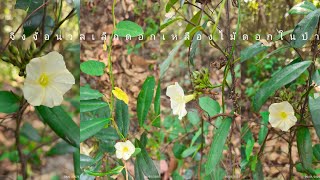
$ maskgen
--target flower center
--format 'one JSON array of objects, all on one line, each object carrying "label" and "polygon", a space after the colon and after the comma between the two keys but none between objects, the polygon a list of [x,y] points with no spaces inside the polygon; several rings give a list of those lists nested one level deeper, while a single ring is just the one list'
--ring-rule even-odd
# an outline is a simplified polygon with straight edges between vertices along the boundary
[{"label": "flower center", "polygon": [[49,81],[49,80],[48,76],[44,73],[43,72],[38,80],[39,84],[44,87],[46,87],[48,85]]},{"label": "flower center", "polygon": [[286,119],[288,115],[287,114],[286,112],[282,112],[281,111],[280,116],[282,119]]},{"label": "flower center", "polygon": [[129,148],[128,147],[124,147],[123,149],[123,153],[124,151],[125,153],[129,151]]}]

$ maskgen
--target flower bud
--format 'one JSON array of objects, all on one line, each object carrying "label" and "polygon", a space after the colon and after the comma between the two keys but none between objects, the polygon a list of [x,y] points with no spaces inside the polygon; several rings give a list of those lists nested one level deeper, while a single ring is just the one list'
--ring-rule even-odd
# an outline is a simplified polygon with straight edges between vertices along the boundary
[{"label": "flower bud", "polygon": [[19,51],[17,47],[13,45],[9,45],[9,49],[10,53],[14,55],[14,56],[18,56],[19,55]]}]

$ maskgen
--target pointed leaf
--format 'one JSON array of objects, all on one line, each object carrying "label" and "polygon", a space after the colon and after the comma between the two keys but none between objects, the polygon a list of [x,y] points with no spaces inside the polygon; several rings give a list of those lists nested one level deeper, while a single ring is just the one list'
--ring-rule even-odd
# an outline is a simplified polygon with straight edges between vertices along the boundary
[{"label": "pointed leaf", "polygon": [[42,120],[49,125],[50,128],[60,137],[70,144],[75,147],[79,147],[80,142],[79,141],[79,128],[77,125],[71,118],[62,108],[61,106],[57,106],[53,108],[49,108],[45,106],[39,106],[35,107]]},{"label": "pointed leaf", "polygon": [[96,76],[100,76],[104,74],[105,64],[102,62],[101,62],[94,60],[90,60],[86,61],[80,64],[80,68],[82,72],[87,74],[89,75]]},{"label": "pointed leaf", "polygon": [[137,105],[137,113],[139,124],[142,127],[147,117],[152,101],[154,93],[155,84],[155,80],[153,76],[148,76],[142,86],[141,90],[138,96]]},{"label": "pointed leaf", "polygon": [[18,111],[19,107],[19,99],[16,95],[11,92],[5,91],[0,91],[0,112],[5,113],[13,113],[17,111]]},{"label": "pointed leaf", "polygon": [[[296,25],[293,32],[293,36],[295,36],[296,40],[292,40],[290,43],[292,47],[299,48],[300,48],[305,44],[306,44],[308,40],[312,37],[313,32],[314,32],[319,20],[320,12],[320,10],[318,9],[314,11],[313,11],[310,13]],[[303,36],[306,32],[307,33],[307,37],[306,40],[303,40],[302,34]]]},{"label": "pointed leaf", "polygon": [[250,59],[260,53],[268,49],[270,47],[266,46],[260,42],[258,42],[254,44],[245,49],[240,52],[240,56],[241,62],[243,62]]},{"label": "pointed leaf", "polygon": [[220,126],[215,132],[215,134],[212,142],[211,145],[208,157],[208,159],[205,165],[205,171],[206,175],[209,175],[219,163],[222,156],[223,149],[230,130],[231,122],[232,124],[232,120],[231,118],[227,118],[223,120],[221,125]]},{"label": "pointed leaf", "polygon": [[142,27],[135,23],[130,21],[120,21],[116,26],[116,31],[115,29],[114,34],[118,35],[120,37],[126,37],[126,35],[130,35],[132,37],[136,37],[140,35],[144,34]]},{"label": "pointed leaf", "polygon": [[310,133],[308,128],[306,127],[300,127],[297,131],[296,138],[297,136],[297,144],[299,156],[303,166],[306,170],[308,170],[312,171],[312,158],[313,154],[312,149],[312,142]]},{"label": "pointed leaf", "polygon": [[309,108],[311,113],[312,119],[313,124],[316,131],[316,133],[319,139],[320,139],[320,97],[319,97],[315,99],[313,97],[309,96]]},{"label": "pointed leaf", "polygon": [[87,112],[96,110],[104,107],[108,107],[108,104],[106,102],[99,100],[83,100],[85,101],[80,101],[80,112]]},{"label": "pointed leaf", "polygon": [[115,118],[117,125],[121,133],[124,137],[126,137],[128,133],[130,125],[129,117],[128,106],[124,101],[120,100],[117,99],[116,101]]},{"label": "pointed leaf", "polygon": [[306,1],[304,1],[300,3],[291,8],[288,12],[290,14],[295,14],[306,15],[313,11],[317,9],[313,3]]},{"label": "pointed leaf", "polygon": [[140,152],[137,156],[136,162],[143,172],[145,176],[146,176],[150,179],[160,179],[160,176],[158,171],[154,163],[154,162],[149,156],[145,148],[141,143],[140,141],[136,139],[135,143],[136,147],[140,148],[141,150],[141,154]]},{"label": "pointed leaf", "polygon": [[97,119],[90,120],[84,121],[83,120],[80,124],[80,142],[82,142],[87,139],[99,132],[102,129],[109,123],[110,119],[103,118],[99,118]]},{"label": "pointed leaf", "polygon": [[199,104],[202,109],[208,113],[210,117],[211,117],[219,113],[220,111],[220,106],[218,102],[209,97],[206,96],[204,97],[199,98]]},{"label": "pointed leaf", "polygon": [[312,62],[310,61],[302,61],[304,62],[297,63],[287,66],[275,74],[259,89],[254,98],[253,105],[255,111],[259,111],[261,107],[272,94],[280,88],[291,82],[297,78],[309,67]]},{"label": "pointed leaf", "polygon": [[85,100],[98,99],[104,96],[103,95],[103,94],[96,90],[90,88],[90,86],[86,85],[88,86],[84,86],[80,87],[80,100]]}]

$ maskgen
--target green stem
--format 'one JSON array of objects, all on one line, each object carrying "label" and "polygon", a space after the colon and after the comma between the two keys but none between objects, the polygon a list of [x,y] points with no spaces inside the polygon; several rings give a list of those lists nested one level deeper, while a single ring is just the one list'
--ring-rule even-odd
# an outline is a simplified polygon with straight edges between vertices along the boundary
[{"label": "green stem", "polygon": [[[112,91],[114,88],[114,82],[113,71],[111,55],[112,53],[112,45],[114,33],[113,31],[110,38],[108,53],[108,63],[109,75],[111,83],[110,100],[110,108],[111,112],[113,112],[114,106],[114,97],[112,93]],[[113,1],[112,9],[112,13],[113,29],[117,28],[116,27],[116,21],[115,14],[114,9],[115,11],[116,0]]]}]

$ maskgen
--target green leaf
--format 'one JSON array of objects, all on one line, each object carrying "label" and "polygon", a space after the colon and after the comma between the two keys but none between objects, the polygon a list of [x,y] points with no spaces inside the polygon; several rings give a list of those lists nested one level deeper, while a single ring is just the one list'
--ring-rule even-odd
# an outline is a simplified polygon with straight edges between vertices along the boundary
[{"label": "green leaf", "polygon": [[169,1],[166,6],[165,11],[166,9],[166,13],[168,13],[173,6],[175,4],[179,1],[177,0],[169,0]]},{"label": "green leaf", "polygon": [[285,45],[281,47],[280,47],[264,56],[265,57],[261,58],[257,64],[261,62],[263,60],[270,57],[275,54],[283,51],[283,50],[291,48],[291,46],[289,45]]},{"label": "green leaf", "polygon": [[80,22],[80,10],[81,4],[80,0],[73,0],[74,6],[77,12],[78,19]]},{"label": "green leaf", "polygon": [[[197,27],[193,27],[189,32],[189,36],[192,40],[197,37],[194,36],[195,34],[196,33],[202,29],[203,29],[202,26],[195,26]],[[187,48],[188,47],[191,45],[191,40],[189,39],[185,39],[184,44]]]},{"label": "green leaf", "polygon": [[193,145],[199,137],[201,135],[202,131],[202,130],[200,127],[193,137],[191,141],[190,146],[194,146]]},{"label": "green leaf", "polygon": [[39,114],[42,120],[49,125],[50,128],[60,137],[70,144],[75,147],[79,147],[80,142],[79,141],[79,128],[77,125],[71,118],[63,109],[61,106],[57,106],[53,108],[49,108],[45,106],[38,106],[36,107],[35,107]]},{"label": "green leaf", "polygon": [[289,14],[293,14],[306,15],[313,11],[317,9],[314,5],[313,3],[306,1],[304,1],[300,3],[291,8],[288,12]]},{"label": "green leaf", "polygon": [[161,89],[161,83],[159,79],[156,91],[156,93],[154,101],[154,110],[156,118],[153,122],[152,124],[153,126],[161,128],[160,127],[160,120],[161,122],[160,115],[160,109],[161,101],[160,103]]},{"label": "green leaf", "polygon": [[[202,33],[200,30],[196,32],[192,39],[192,40],[190,48],[190,53],[188,61],[190,62],[190,64],[194,66],[194,60],[197,50],[199,44],[201,40],[198,40],[198,35],[202,35]],[[207,26],[207,20],[204,24],[203,22],[202,28],[206,28]]]},{"label": "green leaf", "polygon": [[257,92],[254,98],[253,105],[255,111],[259,111],[261,107],[269,97],[270,96],[277,90],[282,87],[291,82],[297,78],[309,67],[312,62],[310,61],[302,61],[304,62],[297,63],[287,66],[272,76]]},{"label": "green leaf", "polygon": [[311,113],[312,119],[313,124],[316,131],[316,133],[319,139],[320,139],[320,97],[319,97],[315,99],[313,97],[309,96],[309,108]]},{"label": "green leaf", "polygon": [[262,163],[261,163],[260,159],[258,159],[255,170],[253,173],[253,179],[256,180],[264,180],[263,169]]},{"label": "green leaf", "polygon": [[155,84],[155,80],[153,76],[148,76],[150,77],[147,77],[143,84],[140,92],[139,93],[137,103],[137,113],[139,124],[142,127],[147,117],[152,101],[154,93]]},{"label": "green leaf", "polygon": [[105,141],[107,140],[110,141],[115,141],[119,140],[119,135],[118,135],[116,130],[114,128],[110,127],[106,128],[105,128],[99,131],[95,136],[97,139]]},{"label": "green leaf", "polygon": [[129,117],[128,106],[126,103],[121,100],[118,100],[117,98],[116,102],[115,115],[115,119],[118,127],[121,133],[124,137],[126,137],[128,133],[130,125]]},{"label": "green leaf", "polygon": [[200,117],[198,113],[198,110],[196,109],[190,109],[189,111],[188,109],[187,117],[191,124],[193,125],[197,125],[200,121]]},{"label": "green leaf", "polygon": [[92,111],[105,107],[109,106],[108,105],[106,102],[99,100],[87,100],[83,101],[80,101],[80,112],[87,112]]},{"label": "green leaf", "polygon": [[257,55],[258,54],[268,49],[269,47],[264,45],[260,42],[258,42],[254,44],[245,49],[240,52],[240,58],[241,62],[245,62],[245,61],[250,59]]},{"label": "green leaf", "polygon": [[246,158],[248,162],[249,160],[254,147],[254,141],[252,140],[248,140],[246,146],[245,152],[246,154]]},{"label": "green leaf", "polygon": [[80,154],[80,167],[82,168],[93,165],[95,163],[95,159],[92,158],[92,157],[82,154]]},{"label": "green leaf", "polygon": [[181,143],[176,142],[173,146],[173,149],[172,149],[174,156],[178,159],[182,159],[182,154],[187,147],[183,144]]},{"label": "green leaf", "polygon": [[96,172],[89,170],[84,170],[85,173],[89,175],[102,177],[105,176],[110,175],[108,176],[113,175],[117,175],[121,173],[121,172],[124,168],[124,166],[118,166],[106,172]]},{"label": "green leaf", "polygon": [[181,155],[182,158],[185,158],[193,154],[199,150],[200,146],[200,145],[196,146],[192,146],[184,150]]},{"label": "green leaf", "polygon": [[274,42],[279,40],[287,35],[292,33],[294,29],[289,29],[291,30],[288,30],[282,33],[283,34],[280,33],[276,36],[275,37],[273,40]]},{"label": "green leaf", "polygon": [[103,95],[102,93],[101,93],[97,90],[91,89],[89,85],[84,86],[80,87],[80,100],[85,100],[98,99],[104,96]]},{"label": "green leaf", "polygon": [[[320,10],[318,9],[310,13],[296,25],[293,32],[293,36],[295,36],[296,40],[292,40],[290,43],[292,47],[299,48],[300,48],[305,44],[306,44],[308,40],[312,37],[312,33],[313,33],[318,23],[320,14]],[[306,40],[303,40],[303,39],[302,35],[304,34],[307,33],[308,37]]]},{"label": "green leaf", "polygon": [[205,172],[208,176],[210,174],[219,163],[222,156],[223,149],[227,138],[229,133],[230,128],[232,121],[232,119],[231,118],[227,118],[223,120],[221,125],[220,126],[215,132],[215,133],[210,149],[207,162],[205,164]]},{"label": "green leaf", "polygon": [[82,72],[87,74],[89,75],[96,76],[100,76],[104,74],[105,64],[102,62],[101,62],[94,60],[87,60],[89,61],[84,61],[86,62],[81,63],[80,68]]},{"label": "green leaf", "polygon": [[116,29],[114,30],[114,34],[118,35],[120,37],[126,37],[126,35],[130,35],[132,37],[136,37],[144,34],[142,27],[135,23],[130,21],[121,21],[116,25]]},{"label": "green leaf", "polygon": [[199,98],[199,105],[201,108],[202,109],[206,112],[207,112],[210,117],[211,117],[219,113],[220,111],[220,106],[218,102],[209,97],[206,96],[204,97]]},{"label": "green leaf", "polygon": [[160,25],[160,30],[163,30],[164,29],[173,23],[180,20],[184,20],[183,19],[182,17],[175,17],[177,18],[173,18],[169,19],[164,23]]},{"label": "green leaf", "polygon": [[141,143],[140,141],[136,139],[135,144],[135,146],[141,149],[141,154],[140,152],[137,156],[136,162],[143,172],[145,176],[146,176],[150,179],[160,179],[160,176],[158,171],[153,161],[149,156],[145,148]]},{"label": "green leaf", "polygon": [[75,152],[77,149],[74,147],[70,145],[66,142],[65,141],[61,141],[56,144],[48,151],[46,155],[49,156],[58,155],[62,155]]},{"label": "green leaf", "polygon": [[268,132],[268,126],[269,116],[269,112],[265,111],[266,112],[261,112],[260,114],[262,117],[260,129],[258,137],[258,142],[261,146],[262,145],[265,139]]},{"label": "green leaf", "polygon": [[0,91],[0,112],[3,113],[13,113],[18,111],[19,107],[19,99],[16,95],[11,92],[5,91]]},{"label": "green leaf", "polygon": [[307,174],[311,174],[315,175],[316,174],[314,170],[312,169],[308,170],[303,167],[302,163],[298,162],[295,166],[296,170],[299,172]]},{"label": "green leaf", "polygon": [[171,63],[181,46],[183,45],[184,39],[180,40],[176,47],[170,51],[169,55],[168,56],[160,65],[160,79],[162,79],[164,77],[165,73],[168,69]]},{"label": "green leaf", "polygon": [[313,154],[312,149],[312,142],[310,133],[308,128],[306,127],[302,127],[298,128],[296,136],[297,137],[297,141],[298,153],[303,166],[306,170],[312,170],[312,158]]},{"label": "green leaf", "polygon": [[187,33],[185,32],[190,32],[190,30],[196,26],[198,26],[200,23],[201,19],[202,11],[198,11],[191,19],[190,22],[194,23],[192,24],[188,23],[186,27],[184,32]]},{"label": "green leaf", "polygon": [[[24,23],[23,28],[24,32],[23,32],[27,38],[28,37],[31,36],[37,29],[41,24],[43,17],[44,13],[43,9],[38,10],[37,12],[30,16],[28,20]],[[38,33],[38,37],[39,39],[39,35]],[[28,14],[29,16],[29,13]]]},{"label": "green leaf", "polygon": [[89,120],[80,122],[80,142],[82,142],[87,139],[99,132],[102,129],[109,123],[110,119],[102,118],[96,118],[98,119]]},{"label": "green leaf", "polygon": [[144,176],[141,168],[137,162],[136,160],[134,167],[135,179],[139,180],[142,179],[140,180],[144,179]]},{"label": "green leaf", "polygon": [[312,77],[313,82],[317,84],[319,87],[320,85],[320,70],[319,70],[315,71],[315,72]]},{"label": "green leaf", "polygon": [[[28,37],[33,33],[36,31],[36,30],[40,25],[41,24],[44,13],[44,9],[42,8],[40,8],[28,18],[28,19],[23,25],[24,34]],[[15,6],[16,9],[21,9],[26,11],[28,16],[35,10],[40,7],[43,3],[43,0],[32,0],[27,1],[23,0],[17,0]]]},{"label": "green leaf", "polygon": [[81,170],[80,167],[80,149],[76,149],[73,154],[74,171],[74,173],[76,180],[80,179]]},{"label": "green leaf", "polygon": [[132,155],[133,157],[140,153],[141,151],[141,149],[139,148],[135,148],[135,150],[133,154]]},{"label": "green leaf", "polygon": [[315,144],[313,147],[313,154],[315,158],[319,161],[320,161],[320,144]]},{"label": "green leaf", "polygon": [[26,122],[27,123],[24,123],[20,131],[20,134],[26,137],[31,140],[38,142],[42,139],[41,138],[39,134],[35,128],[33,128],[33,127],[30,123]]}]

